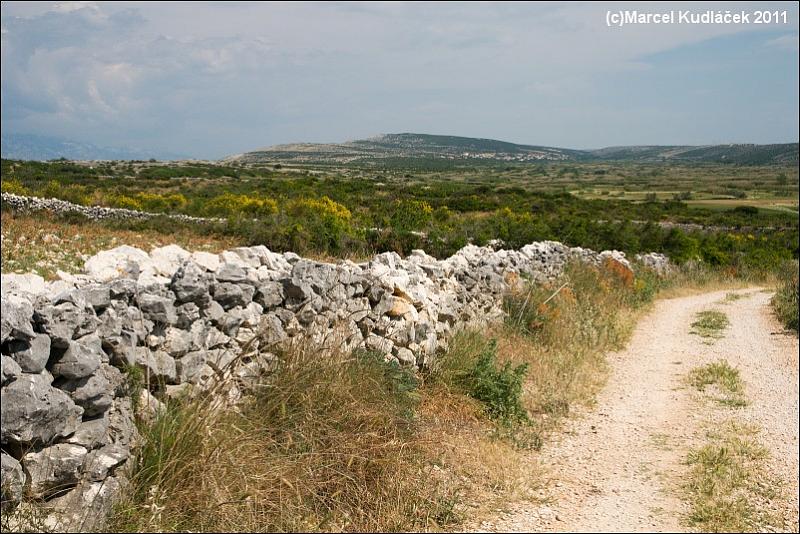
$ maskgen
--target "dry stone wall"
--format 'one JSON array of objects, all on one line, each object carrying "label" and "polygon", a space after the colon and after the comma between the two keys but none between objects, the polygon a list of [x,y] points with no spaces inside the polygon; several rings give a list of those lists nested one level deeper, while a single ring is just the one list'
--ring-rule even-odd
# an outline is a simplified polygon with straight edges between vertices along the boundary
[{"label": "dry stone wall", "polygon": [[[48,518],[54,528],[73,528],[101,517],[125,481],[123,472],[137,441],[130,386],[125,374],[135,367],[143,371],[149,384],[135,404],[156,409],[161,398],[194,388],[206,388],[222,379],[231,385],[227,393],[235,397],[236,384],[269,367],[277,347],[301,337],[379,352],[402,365],[425,366],[445,346],[453,331],[464,324],[500,318],[502,294],[526,276],[538,283],[558,276],[570,259],[596,264],[609,257],[631,268],[623,253],[612,251],[599,252],[539,241],[517,251],[468,246],[446,260],[437,260],[419,249],[404,259],[394,253],[379,254],[367,263],[342,262],[334,264],[311,261],[290,253],[277,254],[262,246],[235,249],[218,254],[186,251],[173,245],[146,252],[127,245],[99,253],[86,262],[84,273],[48,283],[36,275],[2,275],[2,458],[3,506],[7,511],[32,499],[44,500],[55,513]],[[668,265],[664,256],[648,255],[641,260],[653,265]]]},{"label": "dry stone wall", "polygon": [[170,214],[156,213],[120,208],[114,208],[98,206],[86,206],[55,198],[46,198],[26,196],[9,193],[2,193],[2,201],[15,210],[22,212],[33,212],[43,210],[61,214],[66,213],[79,213],[92,220],[120,219],[137,220],[143,220],[161,216],[188,222],[198,222],[220,221],[224,219],[195,217],[182,214]]}]

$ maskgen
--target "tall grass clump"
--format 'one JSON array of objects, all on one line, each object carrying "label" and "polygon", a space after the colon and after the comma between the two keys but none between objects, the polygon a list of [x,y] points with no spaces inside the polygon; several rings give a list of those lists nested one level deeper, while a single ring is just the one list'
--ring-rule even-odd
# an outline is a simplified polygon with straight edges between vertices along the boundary
[{"label": "tall grass clump", "polygon": [[784,264],[783,268],[779,272],[779,278],[777,291],[772,299],[772,305],[779,320],[789,329],[798,332],[798,295],[800,290],[798,261],[795,260]]},{"label": "tall grass clump", "polygon": [[507,316],[503,330],[501,353],[506,352],[512,361],[529,363],[526,405],[540,431],[546,433],[573,405],[589,403],[604,380],[606,369],[604,352],[622,348],[632,331],[637,311],[652,300],[663,280],[654,273],[640,268],[638,276],[614,260],[608,260],[598,267],[581,264],[569,265],[560,279],[549,284],[529,286],[506,297],[504,305]]},{"label": "tall grass clump", "polygon": [[630,333],[637,310],[647,304],[663,281],[649,274],[638,276],[611,261],[599,266],[570,265],[562,277],[546,285],[526,284],[505,300],[506,322],[457,332],[425,372],[418,376],[367,352],[350,353],[300,344],[282,353],[270,374],[262,378],[234,409],[215,407],[210,398],[196,397],[170,403],[153,423],[142,426],[143,443],[135,463],[127,499],[115,510],[110,527],[117,531],[284,531],[289,530],[364,531],[429,530],[459,523],[467,512],[471,518],[499,501],[531,496],[540,478],[535,464],[523,451],[540,447],[548,434],[573,405],[589,403],[605,379],[604,351],[620,348]]},{"label": "tall grass clump", "polygon": [[627,338],[633,323],[623,316],[651,302],[660,284],[658,276],[646,270],[637,278],[626,267],[613,260],[607,260],[602,266],[594,267],[583,264],[573,264],[568,266],[563,277],[554,283],[537,285],[530,284],[522,290],[509,293],[504,300],[504,308],[507,315],[506,326],[517,333],[527,336],[548,347],[590,347],[600,349],[619,348]]},{"label": "tall grass clump", "polygon": [[635,278],[630,271],[609,261],[597,267],[580,264],[570,265],[559,279],[546,284],[520,283],[518,290],[508,294],[504,302],[506,321],[458,331],[424,375],[420,418],[435,447],[433,454],[449,486],[456,487],[462,497],[456,509],[459,516],[464,508],[462,503],[469,503],[468,515],[472,517],[490,514],[501,503],[532,498],[542,486],[544,477],[539,466],[526,451],[540,448],[565,415],[576,406],[590,404],[606,377],[605,351],[621,348],[631,331],[636,315],[669,280],[642,269]]},{"label": "tall grass clump", "polygon": [[452,520],[454,494],[431,478],[426,446],[416,427],[415,408],[418,402],[418,386],[412,374],[369,353],[352,354],[337,352],[322,354],[308,344],[282,353],[275,371],[263,379],[234,409],[222,408],[201,397],[169,404],[153,423],[142,427],[143,444],[138,453],[127,498],[116,510],[109,526],[119,531],[384,531],[434,529]]}]

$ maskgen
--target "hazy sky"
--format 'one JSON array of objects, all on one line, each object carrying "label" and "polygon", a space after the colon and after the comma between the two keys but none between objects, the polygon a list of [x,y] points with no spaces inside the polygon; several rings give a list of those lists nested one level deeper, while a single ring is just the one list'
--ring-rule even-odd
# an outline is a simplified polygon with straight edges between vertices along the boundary
[{"label": "hazy sky", "polygon": [[[267,145],[298,141],[327,142],[361,138],[383,133],[414,132],[493,138],[523,143],[579,148],[632,144],[702,144],[736,142],[774,143],[798,141],[798,3],[619,4],[577,3],[498,4],[372,3],[264,3],[2,2],[2,131],[64,137],[94,144],[160,149],[200,157],[219,157]],[[789,24],[605,26],[607,9],[671,10],[739,10],[787,9]]]}]

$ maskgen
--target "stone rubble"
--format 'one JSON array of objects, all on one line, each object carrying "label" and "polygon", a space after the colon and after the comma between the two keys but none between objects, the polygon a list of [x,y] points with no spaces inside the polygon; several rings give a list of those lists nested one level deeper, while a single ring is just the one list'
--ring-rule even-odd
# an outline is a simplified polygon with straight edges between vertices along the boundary
[{"label": "stone rubble", "polygon": [[[499,319],[503,294],[526,277],[538,283],[557,278],[568,262],[575,260],[597,265],[610,258],[631,269],[623,253],[571,248],[556,242],[538,242],[514,251],[468,245],[446,260],[438,260],[417,249],[404,259],[395,253],[383,253],[364,263],[345,261],[333,264],[308,260],[291,253],[277,254],[262,246],[237,248],[217,255],[200,252],[191,253],[173,245],[146,252],[126,245],[102,252],[86,260],[84,275],[68,275],[49,283],[34,275],[2,274],[2,498],[4,510],[20,505],[24,493],[48,499],[47,506],[61,514],[57,527],[74,528],[63,522],[80,515],[86,525],[97,525],[125,480],[123,469],[137,440],[132,406],[137,405],[150,417],[163,407],[161,400],[193,388],[206,388],[219,381],[252,378],[271,363],[280,347],[301,335],[318,342],[335,342],[348,349],[365,348],[406,366],[427,366],[456,329],[466,324]],[[148,386],[133,403],[127,373],[138,366]],[[643,265],[666,270],[669,261],[658,254],[639,257]],[[96,514],[89,522],[85,513]]]}]

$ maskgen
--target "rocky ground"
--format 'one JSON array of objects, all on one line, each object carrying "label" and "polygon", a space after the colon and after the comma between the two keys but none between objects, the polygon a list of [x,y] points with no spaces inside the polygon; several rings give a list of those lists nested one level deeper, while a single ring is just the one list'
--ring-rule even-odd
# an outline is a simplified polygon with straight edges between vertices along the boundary
[{"label": "rocky ground", "polygon": [[[779,495],[761,504],[784,522],[770,525],[759,525],[757,529],[798,531],[798,337],[785,333],[771,315],[768,293],[748,289],[739,300],[725,300],[726,292],[715,292],[657,302],[654,310],[640,322],[627,349],[608,357],[612,368],[607,386],[597,399],[596,407],[579,414],[566,425],[561,436],[543,450],[541,466],[549,472],[549,484],[538,496],[541,504],[516,503],[494,518],[474,526],[477,531],[638,532],[677,532],[691,529],[686,520],[688,507],[681,489],[687,479],[686,455],[690,447],[703,443],[710,428],[732,418],[759,428],[757,440],[769,450],[768,473]],[[697,392],[687,385],[686,377],[691,369],[724,358],[741,372],[749,405],[733,409],[697,401]],[[716,308],[726,313],[731,322],[722,339],[712,343],[689,333],[697,311]]]}]

